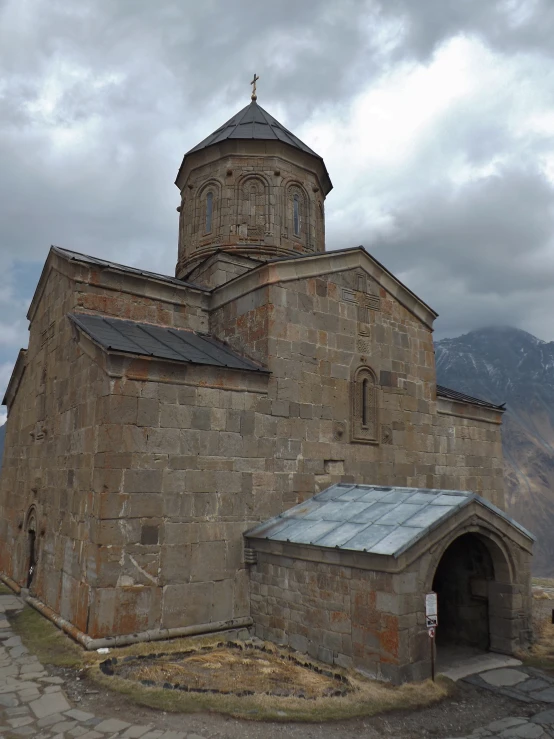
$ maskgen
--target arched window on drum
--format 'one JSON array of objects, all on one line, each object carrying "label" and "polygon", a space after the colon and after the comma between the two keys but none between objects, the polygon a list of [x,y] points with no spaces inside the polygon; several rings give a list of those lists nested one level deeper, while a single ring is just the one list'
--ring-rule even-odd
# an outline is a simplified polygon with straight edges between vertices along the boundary
[{"label": "arched window on drum", "polygon": [[205,199],[205,233],[207,234],[212,232],[213,219],[214,197],[213,193],[210,189],[206,194]]}]

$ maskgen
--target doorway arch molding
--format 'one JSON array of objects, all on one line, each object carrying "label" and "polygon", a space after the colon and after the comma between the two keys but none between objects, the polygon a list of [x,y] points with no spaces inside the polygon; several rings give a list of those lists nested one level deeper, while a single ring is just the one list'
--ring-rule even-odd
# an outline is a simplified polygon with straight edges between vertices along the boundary
[{"label": "doorway arch molding", "polygon": [[436,571],[443,556],[451,544],[462,535],[470,533],[476,534],[487,548],[492,558],[496,582],[514,583],[516,571],[513,556],[502,535],[495,527],[488,525],[482,521],[471,520],[464,525],[456,527],[449,535],[444,537],[437,545],[427,569],[425,580],[425,592],[430,592]]}]

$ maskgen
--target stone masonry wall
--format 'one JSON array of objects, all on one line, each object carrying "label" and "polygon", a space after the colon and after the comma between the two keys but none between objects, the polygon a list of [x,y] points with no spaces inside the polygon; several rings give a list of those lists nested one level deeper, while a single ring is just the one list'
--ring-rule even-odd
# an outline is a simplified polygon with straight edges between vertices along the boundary
[{"label": "stone masonry wall", "polygon": [[[243,560],[242,532],[250,525],[274,513],[275,503],[265,494],[271,479],[272,456],[266,437],[265,414],[267,378],[213,368],[183,369],[169,381],[163,381],[163,366],[129,361],[125,380],[114,384],[98,418],[97,459],[110,459],[110,469],[104,471],[104,490],[98,495],[98,519],[93,540],[99,545],[93,607],[89,627],[91,636],[210,623],[249,615],[248,579]],[[111,450],[117,444],[121,452],[114,461]]]},{"label": "stone masonry wall", "polygon": [[31,506],[36,510],[38,565],[32,587],[33,591],[56,611],[82,629],[86,629],[90,590],[83,578],[89,553],[89,543],[95,489],[102,489],[103,482],[95,472],[94,454],[96,404],[109,390],[108,377],[79,351],[73,339],[72,327],[65,314],[73,305],[73,284],[69,278],[58,272],[52,272],[31,327],[25,369],[18,392],[10,409],[0,484],[0,570],[22,585],[26,585],[29,551],[29,538],[25,526]]},{"label": "stone masonry wall", "polygon": [[[250,569],[251,613],[258,637],[291,647],[328,663],[357,668],[395,682],[426,679],[430,676],[430,654],[425,615],[425,594],[435,587],[439,590],[439,645],[459,642],[457,637],[470,634],[471,621],[476,616],[465,607],[473,599],[481,601],[488,622],[478,625],[493,652],[512,654],[529,645],[532,607],[530,566],[532,543],[507,520],[475,503],[471,508],[459,512],[394,561],[370,554],[256,539],[248,540],[248,545],[256,550],[257,562]],[[485,549],[491,568],[476,577],[452,566],[447,557],[460,536],[480,563]],[[442,561],[448,569],[447,589],[434,578]],[[457,607],[448,609],[442,600],[450,593],[456,593]]]},{"label": "stone masonry wall", "polygon": [[[382,573],[258,552],[258,563],[251,570],[251,603],[256,635],[260,638],[286,645],[327,663],[361,668],[373,675],[396,680],[399,676],[399,666],[401,661],[400,640],[401,617],[399,618],[395,586],[398,576]],[[414,661],[421,661],[425,656],[413,654]]]},{"label": "stone masonry wall", "polygon": [[[266,142],[242,142],[243,151],[214,158],[213,152],[207,151],[194,155],[195,165],[179,184],[181,191],[179,230],[179,259],[176,270],[178,276],[185,275],[191,265],[221,248],[235,247],[240,253],[247,254],[250,250],[258,259],[297,253],[323,252],[325,247],[324,218],[324,195],[313,164],[320,162],[301,152],[294,153],[285,145],[276,144],[275,149],[280,155],[271,156],[266,154]],[[293,198],[295,193],[299,198],[299,232],[295,235],[293,219]],[[209,193],[212,198],[212,213],[210,231],[206,230],[206,199]],[[245,149],[253,151],[249,156]]]},{"label": "stone masonry wall", "polygon": [[[472,489],[503,506],[503,483],[501,471],[500,415],[459,418],[446,406],[442,415],[437,413],[432,332],[377,283],[352,270],[308,279],[262,286],[222,306],[210,315],[210,329],[215,335],[269,367],[272,373],[269,385],[270,414],[276,419],[277,437],[288,452],[275,458],[275,486],[292,504],[338,481],[436,488]],[[351,443],[351,380],[357,367],[368,365],[377,377],[379,441],[375,444]],[[369,297],[374,307],[360,315],[359,302]]]},{"label": "stone masonry wall", "polygon": [[[500,427],[485,421],[437,414],[432,332],[376,282],[353,270],[307,279],[265,285],[214,310],[208,327],[209,297],[206,292],[74,264],[56,257],[40,298],[33,302],[27,368],[10,411],[0,494],[0,570],[24,585],[28,540],[23,518],[34,502],[41,522],[37,575],[32,587],[38,597],[92,637],[211,622],[248,615],[248,584],[242,556],[242,534],[249,526],[275,515],[337,481],[427,487],[462,487],[472,481],[481,493],[497,501],[498,481],[494,474]],[[73,327],[66,314],[83,311],[210,331],[239,351],[270,368],[271,376],[107,355]],[[369,365],[378,377],[378,444],[350,442],[350,393],[352,373],[360,364]],[[360,312],[360,300],[373,306]]]}]

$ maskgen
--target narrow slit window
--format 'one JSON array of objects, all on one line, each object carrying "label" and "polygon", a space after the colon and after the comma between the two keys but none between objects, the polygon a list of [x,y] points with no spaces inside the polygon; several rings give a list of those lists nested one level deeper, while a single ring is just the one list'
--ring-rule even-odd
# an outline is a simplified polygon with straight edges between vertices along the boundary
[{"label": "narrow slit window", "polygon": [[362,393],[362,426],[367,428],[369,424],[369,408],[368,410],[369,380],[365,378],[362,383],[361,389]]},{"label": "narrow slit window", "polygon": [[206,218],[205,229],[206,233],[210,233],[212,229],[213,205],[213,193],[208,191],[206,198]]},{"label": "narrow slit window", "polygon": [[378,432],[379,396],[375,373],[368,367],[360,367],[354,374],[351,383],[351,418],[352,440],[367,443],[379,443]]},{"label": "narrow slit window", "polygon": [[298,194],[295,194],[293,200],[293,216],[294,234],[298,237],[300,234],[300,221],[299,202],[299,198]]}]

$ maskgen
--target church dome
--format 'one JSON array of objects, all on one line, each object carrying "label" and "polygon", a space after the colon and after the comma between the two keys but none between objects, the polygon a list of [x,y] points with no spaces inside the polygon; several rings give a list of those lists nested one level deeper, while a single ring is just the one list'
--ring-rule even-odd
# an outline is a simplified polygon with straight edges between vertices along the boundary
[{"label": "church dome", "polygon": [[268,141],[273,140],[281,141],[320,159],[321,157],[286,128],[254,100],[253,101],[193,148],[188,151],[187,155],[228,139],[241,139],[246,140],[251,139]]},{"label": "church dome", "polygon": [[231,255],[257,261],[281,257],[322,252],[325,248],[324,200],[333,186],[322,158],[259,105],[253,95],[252,102],[185,154],[175,182],[181,193],[181,203],[179,207],[179,253],[175,276],[181,279],[200,279],[194,271],[216,254]]}]

